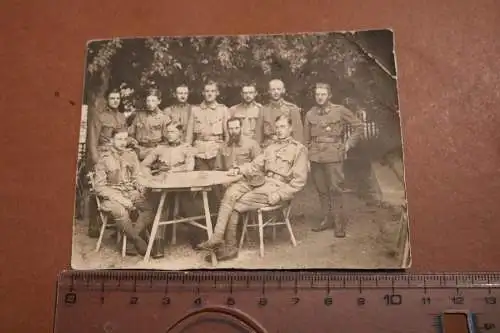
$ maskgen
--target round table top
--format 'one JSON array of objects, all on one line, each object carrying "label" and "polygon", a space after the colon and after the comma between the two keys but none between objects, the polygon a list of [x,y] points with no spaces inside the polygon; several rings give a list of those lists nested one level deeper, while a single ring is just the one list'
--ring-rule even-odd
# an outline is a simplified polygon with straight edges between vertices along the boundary
[{"label": "round table top", "polygon": [[148,188],[161,189],[189,188],[198,187],[208,187],[216,185],[232,183],[238,181],[242,177],[241,175],[235,176],[229,176],[226,171],[192,171],[188,172],[166,173],[158,176],[154,176],[140,181],[140,184]]}]

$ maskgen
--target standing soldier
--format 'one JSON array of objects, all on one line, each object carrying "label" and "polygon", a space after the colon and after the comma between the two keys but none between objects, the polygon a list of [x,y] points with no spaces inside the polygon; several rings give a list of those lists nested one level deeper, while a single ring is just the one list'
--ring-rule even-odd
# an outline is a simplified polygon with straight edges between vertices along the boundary
[{"label": "standing soldier", "polygon": [[303,134],[303,126],[300,108],[294,104],[284,100],[283,97],[286,91],[283,81],[279,80],[271,80],[269,83],[269,92],[271,99],[269,103],[263,107],[261,120],[258,125],[258,131],[261,131],[262,137],[260,142],[262,147],[266,147],[276,139],[275,126],[275,119],[279,116],[283,115],[291,119],[292,125],[292,137],[297,141],[303,144],[304,143]]},{"label": "standing soldier", "polygon": [[185,132],[187,128],[188,122],[191,112],[191,105],[187,103],[189,95],[189,89],[187,85],[183,84],[177,86],[174,95],[177,101],[177,103],[164,109],[164,113],[174,122],[181,125],[183,129],[181,135],[181,140],[183,141],[186,139]]},{"label": "standing soldier", "polygon": [[138,156],[141,161],[162,141],[163,134],[165,127],[170,121],[170,117],[164,114],[159,108],[161,101],[161,92],[157,89],[151,89],[147,91],[146,102],[146,110],[137,112],[137,113],[129,129],[129,135],[137,140],[137,150]]},{"label": "standing soldier", "polygon": [[[125,115],[119,111],[121,99],[120,89],[112,88],[106,92],[107,105],[105,109],[88,113],[87,147],[87,163],[86,168],[88,172],[92,171],[100,158],[100,154],[109,147],[112,140],[111,134],[114,130],[127,128]],[[88,233],[89,237],[95,238],[99,237],[100,228],[97,211],[97,204],[93,196],[89,201],[89,220]]]},{"label": "standing soldier", "polygon": [[[192,153],[192,146],[182,142],[181,138],[183,131],[182,125],[172,122],[165,128],[166,143],[162,143],[152,150],[150,154],[140,163],[144,174],[155,177],[170,173],[192,171],[194,168],[194,157]],[[161,226],[157,234],[157,240],[153,243],[152,254],[152,258],[159,258],[164,257],[164,227]],[[181,204],[187,203],[185,196],[181,196]],[[169,203],[173,205],[173,200]]]},{"label": "standing soldier", "polygon": [[[97,195],[103,200],[101,206],[102,210],[108,213],[118,226],[126,235],[130,244],[136,247],[128,246],[127,251],[127,255],[145,255],[147,248],[147,243],[143,231],[153,223],[154,215],[153,208],[148,197],[148,193],[140,183],[141,174],[139,162],[135,153],[130,149],[126,149],[128,134],[126,129],[113,130],[110,134],[112,143],[108,149],[101,154],[98,162],[95,168],[95,190]],[[132,215],[136,218],[135,226],[132,222]]]},{"label": "standing soldier", "polygon": [[[312,177],[318,192],[322,211],[324,218],[312,231],[322,231],[335,226],[335,237],[345,237],[345,230],[346,218],[343,211],[344,182],[343,163],[347,151],[357,143],[363,134],[363,124],[350,110],[343,106],[331,103],[331,88],[329,84],[323,83],[318,83],[315,88],[315,97],[317,105],[311,108],[306,114],[304,131],[306,143],[309,149],[309,155]],[[352,132],[347,141],[343,142],[344,127],[348,124],[352,125]]]},{"label": "standing soldier", "polygon": [[213,81],[210,81],[205,84],[203,93],[204,101],[198,106],[193,106],[189,120],[186,135],[186,142],[193,145],[196,149],[195,162],[195,170],[214,170],[217,153],[219,149],[227,138],[226,122],[228,118],[228,108],[224,105],[217,102],[217,98],[219,94],[217,83]]},{"label": "standing soldier", "polygon": [[[265,148],[263,153],[251,162],[241,165],[228,171],[231,176],[240,174],[244,176],[242,180],[231,185],[227,190],[222,201],[214,233],[210,239],[199,244],[198,248],[204,250],[219,250],[215,252],[219,260],[228,260],[237,257],[238,251],[236,236],[239,214],[270,205],[275,205],[281,202],[292,200],[296,193],[303,189],[307,181],[308,165],[307,151],[306,147],[291,137],[292,125],[291,119],[285,116],[279,116],[274,123],[277,137],[272,144]],[[248,179],[256,178],[260,175],[264,175],[262,184],[253,184]]]},{"label": "standing soldier", "polygon": [[256,84],[252,83],[247,83],[242,86],[241,91],[242,103],[232,106],[229,110],[229,116],[232,118],[237,118],[241,119],[241,126],[242,134],[255,140],[260,143],[262,134],[260,128],[258,131],[257,124],[262,121],[258,120],[262,117],[262,108],[263,106],[255,101],[257,94]]}]

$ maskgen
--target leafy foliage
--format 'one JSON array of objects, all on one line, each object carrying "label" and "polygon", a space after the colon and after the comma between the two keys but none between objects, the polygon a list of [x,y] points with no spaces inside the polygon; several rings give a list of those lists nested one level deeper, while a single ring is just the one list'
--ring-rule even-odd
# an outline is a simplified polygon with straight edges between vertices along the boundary
[{"label": "leafy foliage", "polygon": [[[266,103],[267,82],[273,78],[280,78],[286,83],[287,99],[307,110],[313,105],[312,86],[317,81],[325,81],[333,85],[333,102],[343,103],[355,111],[365,110],[369,117],[381,123],[387,123],[388,115],[392,117],[397,109],[396,83],[363,50],[356,41],[360,34],[342,33],[318,33],[320,34],[211,36],[198,36],[169,38],[119,39],[95,42],[89,45],[89,60],[87,70],[91,77],[109,69],[109,82],[98,82],[86,88],[90,91],[98,91],[103,84],[121,86],[124,93],[125,105],[128,110],[142,107],[143,99],[139,91],[152,85],[162,89],[164,105],[173,103],[173,93],[177,84],[186,83],[191,89],[190,103],[201,103],[201,89],[205,80],[214,79],[219,83],[221,92],[219,101],[228,105],[239,103],[239,86],[246,81],[255,81],[259,90],[258,102]],[[393,47],[390,40],[387,47]]]}]

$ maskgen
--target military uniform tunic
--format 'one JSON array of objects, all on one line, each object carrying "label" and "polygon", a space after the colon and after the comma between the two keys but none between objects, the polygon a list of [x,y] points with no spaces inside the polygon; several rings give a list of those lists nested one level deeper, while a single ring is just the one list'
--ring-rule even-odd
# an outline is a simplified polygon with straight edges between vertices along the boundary
[{"label": "military uniform tunic", "polygon": [[262,134],[262,130],[257,127],[258,124],[262,115],[262,105],[254,101],[250,104],[242,103],[232,106],[229,110],[229,116],[232,118],[237,118],[241,120],[242,126],[242,134],[251,138],[255,140],[260,143]]},{"label": "military uniform tunic", "polygon": [[139,147],[138,155],[140,160],[143,160],[151,150],[159,144],[162,140],[165,128],[171,121],[170,117],[165,114],[157,108],[155,111],[139,111],[133,121],[129,129],[129,135],[137,140]]},{"label": "military uniform tunic", "polygon": [[111,142],[111,135],[113,130],[126,128],[126,118],[124,114],[119,112],[120,111],[113,110],[108,107],[101,111],[97,111],[94,115],[89,113],[90,119],[90,123],[87,133],[88,140],[89,164],[89,169],[95,165],[98,161],[100,152]]},{"label": "military uniform tunic", "polygon": [[219,150],[226,138],[227,128],[226,123],[229,115],[228,109],[224,104],[216,103],[209,105],[203,102],[198,106],[193,106],[186,134],[186,142],[193,145],[196,150],[195,157],[200,160],[209,160],[209,166],[204,166],[210,169],[214,168],[215,159]]},{"label": "military uniform tunic", "polygon": [[175,144],[164,143],[159,145],[151,151],[151,153],[140,163],[143,168],[151,169],[154,162],[158,161],[170,172],[183,172],[192,171],[194,168],[194,158],[191,146],[185,143]]},{"label": "military uniform tunic", "polygon": [[245,136],[241,136],[240,140],[236,142],[230,142],[224,143],[222,147],[220,148],[217,156],[216,167],[217,170],[228,170],[230,169],[252,161],[254,159],[261,153],[261,149],[257,141]]},{"label": "military uniform tunic", "polygon": [[276,141],[269,146],[251,162],[239,166],[240,173],[245,176],[254,176],[260,173],[265,174],[265,180],[264,185],[254,188],[245,181],[241,181],[232,185],[228,190],[227,196],[239,197],[233,209],[242,212],[253,209],[264,207],[268,205],[268,194],[273,192],[278,194],[281,202],[291,200],[297,192],[303,189],[307,181],[308,169],[308,160],[306,147],[291,137],[282,141]]},{"label": "military uniform tunic", "polygon": [[[119,151],[113,147],[111,147],[102,153],[100,159],[95,168],[95,193],[102,199],[101,210],[109,212],[114,221],[126,232],[128,236],[138,238],[140,230],[153,222],[154,215],[153,208],[138,182],[143,177],[140,171],[140,165],[136,155],[132,150]],[[137,228],[132,228],[129,212],[133,206],[141,212],[137,221]]]},{"label": "military uniform tunic", "polygon": [[[307,181],[308,167],[307,148],[299,142],[290,137],[284,140],[276,141],[269,146],[251,162],[243,164],[238,167],[244,178],[228,187],[221,202],[213,237],[208,241],[200,245],[202,248],[221,241],[226,237],[226,245],[233,248],[236,243],[236,231],[239,218],[233,212],[241,213],[269,206],[269,193],[276,193],[279,197],[279,202],[291,201],[295,194],[303,189]],[[265,174],[264,183],[256,187],[245,179],[254,177],[259,174]]]},{"label": "military uniform tunic", "polygon": [[300,108],[296,105],[286,101],[282,100],[278,102],[272,102],[266,105],[262,109],[262,119],[258,125],[259,128],[262,132],[261,145],[264,147],[269,145],[272,141],[276,139],[275,130],[275,122],[277,117],[283,115],[287,116],[291,119],[293,128],[292,137],[300,143],[304,143],[303,132],[303,126]]},{"label": "military uniform tunic", "polygon": [[[309,149],[309,158],[311,162],[311,174],[319,196],[322,213],[326,220],[321,221],[323,225],[331,224],[335,219],[336,234],[343,234],[344,221],[343,206],[344,180],[343,163],[346,152],[343,139],[344,129],[347,124],[351,124],[352,132],[348,140],[349,147],[352,147],[359,141],[363,132],[363,124],[352,112],[344,106],[329,103],[323,108],[316,106],[310,109],[307,113],[305,119],[304,131],[306,143]],[[331,222],[326,223],[327,220]]]},{"label": "military uniform tunic", "polygon": [[185,103],[187,104],[175,104],[171,106],[164,109],[164,114],[170,118],[172,122],[174,122],[183,126],[182,140],[185,140],[186,132],[191,111],[192,105]]},{"label": "military uniform tunic", "polygon": [[350,124],[352,128],[352,132],[349,140],[351,148],[357,143],[363,134],[363,124],[350,110],[343,106],[330,103],[324,108],[314,107],[306,113],[304,131],[306,143],[309,148],[309,157],[312,162],[326,163],[343,162],[345,153],[343,138],[345,125]]}]

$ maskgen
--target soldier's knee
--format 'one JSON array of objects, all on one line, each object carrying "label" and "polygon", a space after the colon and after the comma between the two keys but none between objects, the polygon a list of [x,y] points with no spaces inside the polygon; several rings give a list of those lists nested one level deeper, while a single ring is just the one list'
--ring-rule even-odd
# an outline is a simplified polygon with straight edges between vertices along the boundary
[{"label": "soldier's knee", "polygon": [[128,217],[128,212],[126,208],[122,205],[117,202],[109,202],[108,207],[107,207],[113,219],[123,219]]}]

